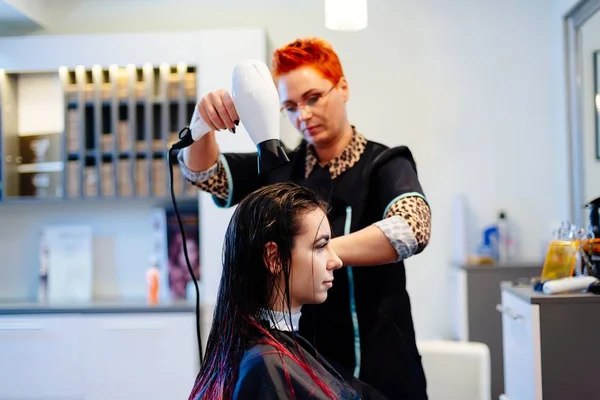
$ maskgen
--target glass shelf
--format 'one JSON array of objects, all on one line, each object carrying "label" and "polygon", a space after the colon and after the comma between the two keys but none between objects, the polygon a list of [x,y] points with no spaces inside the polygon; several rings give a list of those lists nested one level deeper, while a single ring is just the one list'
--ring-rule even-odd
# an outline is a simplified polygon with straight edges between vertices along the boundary
[{"label": "glass shelf", "polygon": [[[188,124],[194,109],[197,90],[196,68],[180,63],[176,65],[108,66],[61,68],[56,71],[32,72],[0,72],[0,201],[29,200],[68,200],[96,198],[168,198],[170,194],[167,151],[180,129]],[[178,198],[196,198],[197,189],[185,181],[178,167],[174,166],[174,189]]]}]

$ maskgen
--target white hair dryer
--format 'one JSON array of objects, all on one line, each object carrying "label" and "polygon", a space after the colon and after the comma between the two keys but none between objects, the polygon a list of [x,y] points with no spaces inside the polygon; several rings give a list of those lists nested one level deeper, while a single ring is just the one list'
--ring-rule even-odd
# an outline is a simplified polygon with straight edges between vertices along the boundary
[{"label": "white hair dryer", "polygon": [[[235,66],[232,75],[232,93],[234,104],[241,121],[258,149],[258,173],[266,172],[290,162],[281,145],[280,138],[280,109],[278,93],[268,68],[261,60],[243,60]],[[173,145],[173,148],[185,148],[212,130],[200,116],[196,107],[191,120],[189,129],[179,142]]]}]

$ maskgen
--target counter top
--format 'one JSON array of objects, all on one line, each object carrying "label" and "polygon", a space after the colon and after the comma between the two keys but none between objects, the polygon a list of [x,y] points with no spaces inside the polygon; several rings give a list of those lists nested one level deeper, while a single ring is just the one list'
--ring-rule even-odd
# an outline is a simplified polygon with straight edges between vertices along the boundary
[{"label": "counter top", "polygon": [[503,282],[501,286],[502,291],[506,291],[513,294],[531,304],[565,304],[570,303],[600,303],[600,295],[588,293],[551,294],[547,294],[535,291],[532,286],[516,285],[511,282]]},{"label": "counter top", "polygon": [[454,264],[454,267],[460,269],[468,271],[487,273],[497,272],[508,269],[514,270],[518,270],[520,269],[524,270],[539,269],[539,274],[541,275],[543,267],[543,264],[539,263],[515,263],[513,264],[483,264],[479,265],[459,264]]},{"label": "counter top", "polygon": [[0,315],[67,314],[94,314],[109,313],[113,314],[118,313],[162,313],[185,312],[195,312],[195,303],[187,302],[176,302],[162,303],[155,305],[151,305],[141,300],[136,301],[128,300],[108,300],[106,301],[97,301],[81,303],[73,302],[62,303],[22,302],[0,302]]}]

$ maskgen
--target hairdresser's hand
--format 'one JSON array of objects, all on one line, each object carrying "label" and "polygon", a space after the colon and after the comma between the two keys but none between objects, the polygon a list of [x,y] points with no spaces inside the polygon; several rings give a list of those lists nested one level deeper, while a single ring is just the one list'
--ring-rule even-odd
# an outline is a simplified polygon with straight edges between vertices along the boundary
[{"label": "hairdresser's hand", "polygon": [[223,89],[220,89],[215,91],[210,92],[201,98],[197,105],[197,110],[204,121],[214,130],[220,130],[227,129],[235,133],[235,128],[239,123],[239,117],[235,108],[232,97],[229,92]]}]

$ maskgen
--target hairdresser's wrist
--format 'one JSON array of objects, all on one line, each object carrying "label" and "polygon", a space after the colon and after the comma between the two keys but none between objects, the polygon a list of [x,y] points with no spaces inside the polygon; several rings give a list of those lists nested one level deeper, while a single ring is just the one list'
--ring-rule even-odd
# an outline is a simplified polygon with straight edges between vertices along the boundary
[{"label": "hairdresser's wrist", "polygon": [[344,266],[351,266],[355,267],[380,265],[395,262],[398,256],[396,252],[382,231],[377,226],[369,226],[361,230],[344,236],[340,236],[332,239],[331,246],[341,260]]},{"label": "hairdresser's wrist", "polygon": [[211,131],[195,142],[188,147],[182,150],[182,158],[185,165],[188,169],[194,172],[200,172],[205,171],[217,162],[220,153],[218,144],[216,142],[214,131]]}]

